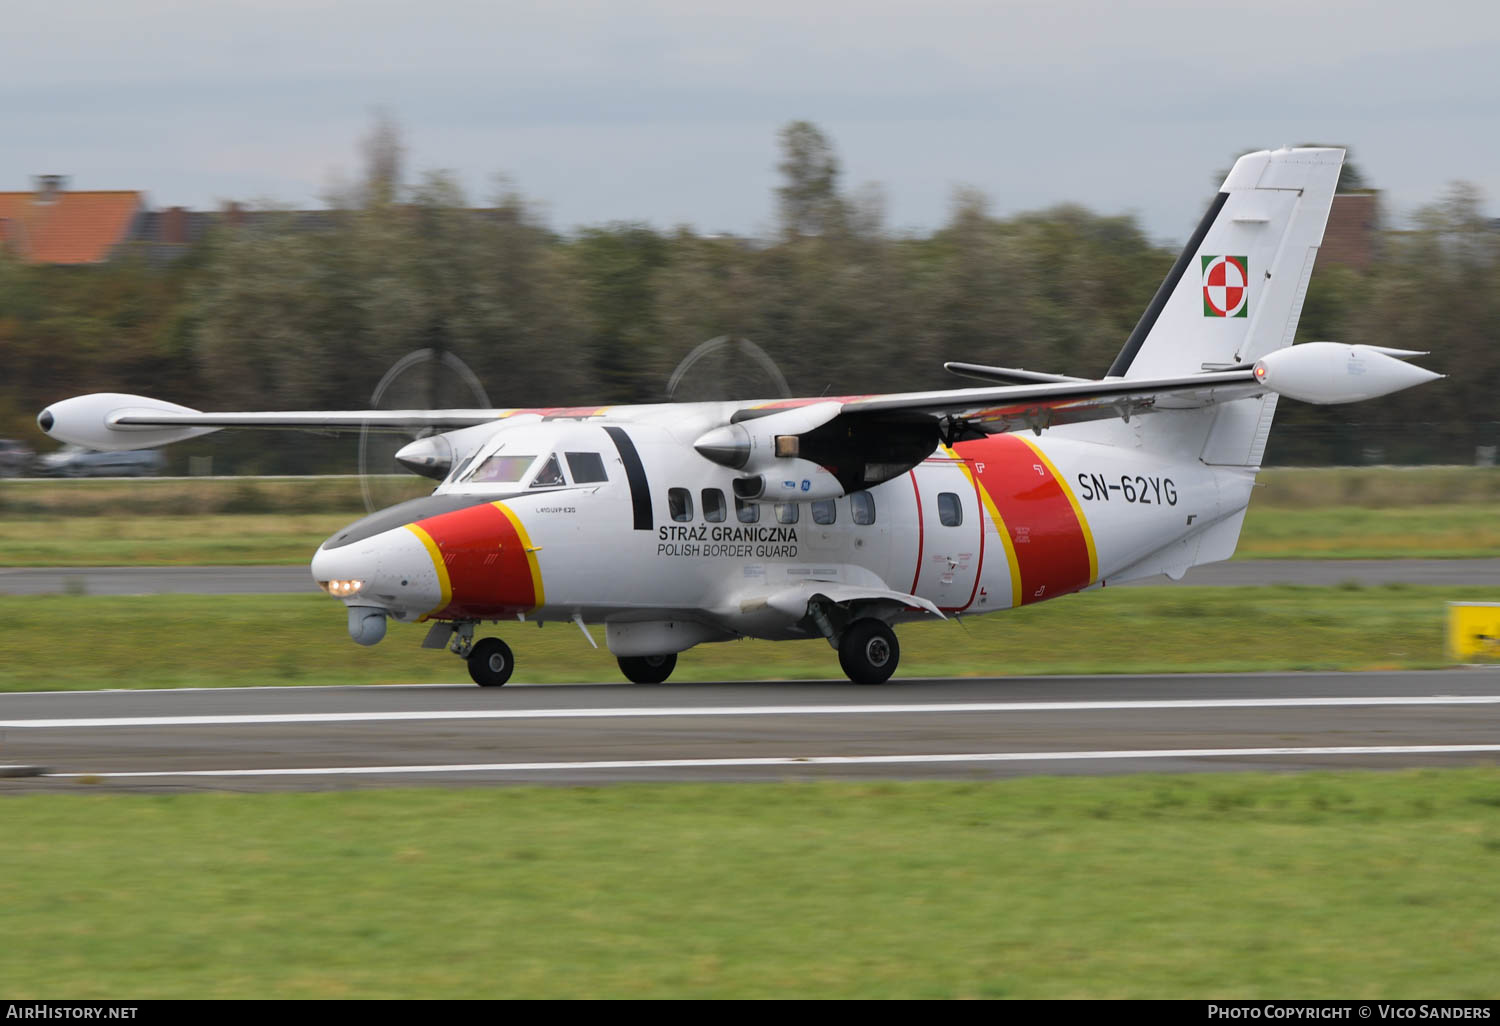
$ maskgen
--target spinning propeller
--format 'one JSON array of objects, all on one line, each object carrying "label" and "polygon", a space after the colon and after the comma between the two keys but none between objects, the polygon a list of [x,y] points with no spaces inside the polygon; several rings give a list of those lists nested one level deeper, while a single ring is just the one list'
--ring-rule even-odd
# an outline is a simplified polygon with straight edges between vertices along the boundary
[{"label": "spinning propeller", "polygon": [[[488,408],[492,405],[483,386],[471,369],[453,352],[428,348],[411,352],[394,363],[378,383],[371,397],[371,410]],[[435,434],[434,429],[424,428],[409,436],[360,428],[358,467],[363,499],[368,513],[432,492],[432,483],[425,478],[395,473],[400,466],[395,455],[411,442]],[[421,473],[416,467],[406,466],[406,470]]]},{"label": "spinning propeller", "polygon": [[[702,342],[678,363],[666,385],[666,400],[673,402],[792,397],[790,387],[773,359],[762,348],[745,338],[721,336]],[[490,400],[479,378],[455,353],[429,348],[411,352],[394,363],[375,387],[369,408],[377,410],[492,408]],[[446,448],[436,429],[425,428],[408,435],[361,428],[358,465],[364,505],[369,513],[430,493],[433,488],[422,461],[438,461]],[[432,436],[431,447],[411,444]],[[399,467],[412,473],[397,473]]]}]

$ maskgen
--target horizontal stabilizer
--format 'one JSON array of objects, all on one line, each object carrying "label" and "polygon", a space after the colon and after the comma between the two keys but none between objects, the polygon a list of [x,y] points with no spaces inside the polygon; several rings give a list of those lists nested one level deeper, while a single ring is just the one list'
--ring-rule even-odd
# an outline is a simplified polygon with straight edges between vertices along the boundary
[{"label": "horizontal stabilizer", "polygon": [[1024,369],[997,367],[952,361],[943,363],[944,368],[955,375],[981,380],[1023,384],[1067,382],[1085,380],[1075,377],[1064,375],[1030,371]]}]

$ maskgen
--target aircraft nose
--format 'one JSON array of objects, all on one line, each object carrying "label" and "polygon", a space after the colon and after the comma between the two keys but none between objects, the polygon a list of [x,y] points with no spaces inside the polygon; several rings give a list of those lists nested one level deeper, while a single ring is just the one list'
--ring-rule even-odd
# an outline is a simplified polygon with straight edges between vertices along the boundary
[{"label": "aircraft nose", "polygon": [[311,572],[319,587],[349,606],[381,610],[400,621],[415,621],[447,606],[448,594],[438,569],[440,562],[414,530],[404,526],[384,531],[351,544],[331,545],[341,535],[336,535],[321,546],[311,561]]}]

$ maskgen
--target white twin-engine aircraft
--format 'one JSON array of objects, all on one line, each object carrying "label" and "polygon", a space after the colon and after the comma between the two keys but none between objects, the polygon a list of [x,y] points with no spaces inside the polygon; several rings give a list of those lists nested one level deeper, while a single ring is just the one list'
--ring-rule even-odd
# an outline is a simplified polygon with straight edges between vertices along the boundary
[{"label": "white twin-engine aircraft", "polygon": [[226,427],[434,431],[400,450],[402,465],[441,482],[433,493],[359,519],[324,542],[311,561],[316,583],[347,606],[349,633],[363,646],[382,640],[389,620],[432,623],[422,646],[452,649],[481,686],[503,685],[513,673],[513,652],[500,638],[474,639],[480,621],[570,621],[603,624],[610,650],[631,682],[664,682],[677,654],[705,641],[826,638],[851,681],[872,685],[889,679],[900,659],[894,623],[1002,610],[1158,573],[1177,579],[1192,565],[1229,558],[1234,551],[1279,396],[1320,404],[1369,400],[1440,376],[1402,360],[1421,353],[1325,342],[1291,346],[1343,159],[1340,149],[1308,148],[1258,152],[1241,157],[1104,378],[1098,380],[954,362],[949,370],[990,382],[987,387],[832,398],[550,409],[243,413],[207,413],[137,396],[98,393],[56,403],[38,416],[42,429],[57,438],[104,450],[165,444]]}]

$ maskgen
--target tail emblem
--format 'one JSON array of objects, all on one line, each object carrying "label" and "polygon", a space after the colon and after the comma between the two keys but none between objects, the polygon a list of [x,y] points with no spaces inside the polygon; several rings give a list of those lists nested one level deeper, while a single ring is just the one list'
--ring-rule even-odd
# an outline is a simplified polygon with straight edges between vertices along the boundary
[{"label": "tail emblem", "polygon": [[1248,305],[1248,261],[1246,256],[1218,256],[1202,255],[1204,316],[1223,318],[1247,317]]}]

